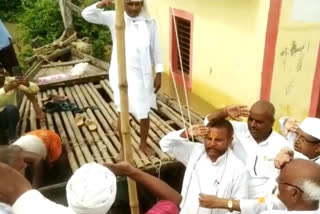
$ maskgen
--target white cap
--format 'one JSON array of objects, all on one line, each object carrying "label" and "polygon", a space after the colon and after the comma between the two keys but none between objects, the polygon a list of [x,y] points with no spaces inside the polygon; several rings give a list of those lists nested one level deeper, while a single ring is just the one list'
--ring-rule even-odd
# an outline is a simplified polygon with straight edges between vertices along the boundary
[{"label": "white cap", "polygon": [[91,163],[83,165],[80,169],[75,172],[68,182],[66,188],[68,204],[76,214],[105,214],[108,212],[115,200],[117,189],[117,184],[115,175],[107,168],[99,164],[95,163]]},{"label": "white cap", "polygon": [[318,118],[306,117],[299,126],[300,129],[304,132],[320,140],[320,119]]}]

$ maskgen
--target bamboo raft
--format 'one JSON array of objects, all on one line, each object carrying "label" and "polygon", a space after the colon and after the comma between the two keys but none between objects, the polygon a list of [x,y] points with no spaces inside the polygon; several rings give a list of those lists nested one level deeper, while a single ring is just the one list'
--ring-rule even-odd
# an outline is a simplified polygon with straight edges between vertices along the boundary
[{"label": "bamboo raft", "polygon": [[[42,100],[46,99],[49,94],[53,94],[66,96],[71,103],[75,103],[80,108],[86,109],[84,114],[86,117],[94,120],[97,126],[97,131],[91,131],[85,126],[78,127],[75,123],[75,115],[71,111],[56,113],[46,113],[46,123],[40,124],[36,119],[35,111],[27,98],[23,98],[20,108],[21,122],[19,126],[19,134],[23,134],[29,131],[37,129],[48,129],[57,132],[61,136],[62,142],[66,150],[70,166],[73,172],[82,165],[89,162],[95,161],[99,163],[109,163],[114,162],[119,152],[120,147],[120,143],[118,134],[114,127],[118,117],[118,113],[113,102],[113,96],[109,81],[106,79],[107,75],[106,69],[109,67],[108,63],[99,60],[71,48],[70,52],[72,56],[70,61],[64,62],[53,62],[46,64],[42,63],[37,69],[32,68],[34,73],[29,73],[35,83],[38,77],[49,75],[53,73],[61,73],[68,72],[74,64],[81,62],[86,62],[90,63],[89,70],[86,75],[70,80],[40,85],[41,90],[37,95],[38,101],[41,108],[43,105]],[[155,153],[155,157],[149,158],[138,148],[140,140],[140,132],[139,121],[135,118],[131,116],[130,120],[131,132],[131,138],[134,162],[138,168],[145,170],[153,169],[158,171],[160,167],[173,166],[176,162],[174,158],[162,152],[158,144],[161,138],[170,132],[184,127],[181,116],[179,106],[176,101],[165,95],[159,94],[157,102],[160,109],[151,111],[150,116],[150,127],[148,141],[148,145]],[[191,116],[192,123],[202,123],[203,119],[192,111]],[[184,106],[182,109],[184,113],[187,122],[187,110]],[[99,107],[93,109],[87,107]]]}]

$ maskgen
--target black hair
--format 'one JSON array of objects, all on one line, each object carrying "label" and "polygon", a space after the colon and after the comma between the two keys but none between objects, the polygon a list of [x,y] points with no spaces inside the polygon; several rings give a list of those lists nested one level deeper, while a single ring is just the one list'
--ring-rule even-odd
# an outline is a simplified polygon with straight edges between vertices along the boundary
[{"label": "black hair", "polygon": [[211,120],[207,125],[207,127],[212,128],[225,128],[228,132],[231,135],[229,136],[233,136],[233,132],[234,132],[232,124],[227,120],[223,118],[215,118]]}]

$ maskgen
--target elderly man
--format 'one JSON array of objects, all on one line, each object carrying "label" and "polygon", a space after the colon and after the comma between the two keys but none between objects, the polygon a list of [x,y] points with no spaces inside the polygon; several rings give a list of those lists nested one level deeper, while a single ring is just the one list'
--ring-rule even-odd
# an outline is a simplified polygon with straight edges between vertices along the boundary
[{"label": "elderly man", "polygon": [[[288,163],[281,169],[279,177],[277,179],[279,195],[270,195],[266,197],[261,197],[257,199],[240,200],[233,200],[234,209],[246,214],[258,214],[269,209],[268,213],[274,213],[270,211],[271,210],[303,211],[307,211],[305,213],[319,213],[320,185],[320,166],[312,161],[301,159],[295,159]],[[212,208],[223,208],[227,209],[227,199],[223,199],[212,196],[203,195],[199,198],[201,206]]]},{"label": "elderly man", "polygon": [[[160,146],[163,151],[173,155],[186,166],[186,170],[181,194],[183,198],[180,208],[182,214],[208,213],[212,212],[217,213],[227,213],[227,210],[212,210],[199,207],[198,197],[200,193],[235,199],[247,198],[248,189],[247,182],[247,172],[242,164],[234,155],[230,148],[233,134],[233,129],[231,123],[224,119],[214,119],[209,122],[207,126],[197,125],[191,127],[187,130],[183,130],[172,132],[165,136],[160,142]],[[203,144],[190,142],[187,137],[192,135],[205,137],[205,143]],[[232,201],[229,201],[229,209],[232,210]]]},{"label": "elderly man", "polygon": [[[125,31],[126,49],[126,65],[128,85],[129,110],[136,118],[140,120],[140,132],[141,136],[140,145],[140,149],[149,156],[153,155],[153,151],[147,145],[147,140],[150,121],[148,115],[151,108],[157,108],[156,103],[156,98],[155,93],[160,89],[161,83],[161,73],[163,69],[159,43],[157,33],[156,23],[145,11],[143,7],[143,0],[125,0],[125,21],[126,27]],[[109,73],[109,78],[114,95],[114,101],[118,111],[120,111],[120,99],[118,77],[117,49],[116,44],[115,27],[115,11],[103,11],[105,7],[112,5],[112,0],[103,0],[86,8],[82,11],[82,16],[89,22],[108,26],[111,32],[113,40],[113,48]],[[121,151],[118,158],[123,160],[123,151]],[[154,67],[156,74],[154,81],[152,73]],[[120,120],[118,120],[118,130],[120,135]]]},{"label": "elderly man", "polygon": [[300,158],[304,158],[309,159],[319,164],[320,164],[320,134],[319,130],[320,126],[320,119],[316,118],[308,117],[304,119],[300,125],[299,125],[295,119],[286,117],[280,119],[280,125],[283,132],[286,136],[290,144],[290,146],[294,148],[294,150],[288,147],[281,150],[277,157],[277,162],[274,164],[279,168],[283,163],[283,161],[287,161],[293,158],[293,156]]},{"label": "elderly man", "polygon": [[14,142],[16,139],[17,125],[20,117],[18,108],[16,107],[17,100],[16,96],[18,91],[23,91],[30,101],[32,102],[37,118],[41,120],[44,119],[44,114],[38,104],[35,96],[33,95],[39,91],[39,87],[35,84],[29,81],[24,77],[18,76],[20,77],[10,77],[5,75],[5,71],[3,67],[0,67],[0,137],[2,138],[0,144],[4,144],[5,140],[4,136],[5,134],[5,130],[8,130],[8,140],[9,144]]},{"label": "elderly man", "polygon": [[273,164],[273,161],[277,153],[284,147],[289,145],[286,139],[272,129],[274,122],[274,117],[275,111],[274,107],[270,102],[264,101],[259,101],[253,104],[249,112],[246,106],[229,106],[219,110],[207,116],[207,121],[217,118],[225,118],[229,117],[235,120],[241,120],[241,117],[248,117],[248,123],[231,121],[234,131],[232,149],[235,156],[241,160],[246,167],[250,174],[249,183],[249,198],[256,198],[270,194],[274,184],[275,177],[277,177],[278,173]]}]

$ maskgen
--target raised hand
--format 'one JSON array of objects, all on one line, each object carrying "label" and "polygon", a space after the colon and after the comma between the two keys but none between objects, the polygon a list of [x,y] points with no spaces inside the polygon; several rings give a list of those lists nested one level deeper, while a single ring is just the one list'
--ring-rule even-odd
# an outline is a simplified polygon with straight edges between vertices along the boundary
[{"label": "raised hand", "polygon": [[275,168],[280,169],[287,163],[291,161],[293,159],[294,155],[294,153],[292,149],[288,147],[284,147],[286,148],[282,148],[278,154],[277,153],[276,157],[274,161],[274,164]]},{"label": "raised hand", "polygon": [[250,114],[248,107],[244,105],[233,105],[231,106],[227,106],[225,109],[227,115],[232,119],[238,121],[242,121],[242,118],[240,117],[248,117]]},{"label": "raised hand", "polygon": [[5,85],[4,84],[4,88],[5,92],[7,92],[15,89],[18,88],[21,83],[20,80],[13,80],[11,81]]},{"label": "raised hand", "polygon": [[114,164],[109,163],[105,163],[104,166],[111,170],[115,175],[122,176],[129,176],[135,169],[134,167],[127,162],[125,161],[121,161],[121,162]]},{"label": "raised hand", "polygon": [[112,1],[113,0],[102,0],[98,3],[97,7],[99,8],[102,8],[110,6],[113,4]]},{"label": "raised hand", "polygon": [[289,119],[288,117],[284,125],[284,136],[287,136],[289,132],[296,132],[299,126],[299,124],[297,120],[293,118],[289,117]]},{"label": "raised hand", "polygon": [[188,138],[189,137],[195,137],[200,136],[205,137],[209,132],[209,128],[203,125],[197,124],[198,125],[193,125],[187,129]]}]

